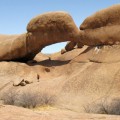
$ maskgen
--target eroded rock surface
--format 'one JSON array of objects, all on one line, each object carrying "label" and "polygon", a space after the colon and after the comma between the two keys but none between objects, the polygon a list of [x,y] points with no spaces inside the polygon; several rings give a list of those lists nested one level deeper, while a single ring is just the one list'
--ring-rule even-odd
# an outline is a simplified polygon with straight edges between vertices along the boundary
[{"label": "eroded rock surface", "polygon": [[[79,41],[79,30],[76,26],[72,18],[68,13],[64,12],[50,12],[38,16],[32,19],[29,23],[27,27],[27,32],[28,30],[27,37],[27,43],[29,50],[27,51],[32,52],[34,51],[38,53],[38,51],[42,50],[45,46],[60,42],[69,41]],[[37,49],[34,49],[35,48]]]},{"label": "eroded rock surface", "polygon": [[25,61],[33,59],[37,53],[39,53],[45,46],[60,42],[69,41],[79,41],[79,30],[76,26],[72,18],[68,13],[64,12],[50,12],[38,16],[32,19],[29,23],[27,27],[27,35],[26,33],[21,35],[10,35],[12,36],[5,35],[1,35],[0,38],[0,59],[1,61],[6,60],[12,60]]},{"label": "eroded rock surface", "polygon": [[27,54],[26,38],[26,34],[21,34],[23,35],[0,35],[0,61],[9,60],[20,60],[21,58],[21,61],[23,57],[24,59]]},{"label": "eroded rock surface", "polygon": [[81,29],[80,36],[81,42],[85,45],[90,45],[88,46],[97,45],[108,45],[119,44],[120,40],[119,37],[120,39],[120,33],[119,35],[120,31],[120,5],[118,4],[119,5],[115,5],[103,10],[99,11],[91,16],[85,19],[81,25],[80,26],[80,31]]},{"label": "eroded rock surface", "polygon": [[99,28],[105,26],[120,25],[120,4],[116,4],[118,5],[114,5],[105,9],[101,10],[90,16],[86,18],[80,26],[81,31],[82,30],[89,29],[94,29]]},{"label": "eroded rock surface", "polygon": [[69,50],[75,49],[74,48],[76,44],[78,48],[82,48],[84,44],[85,45],[91,46],[104,45],[108,45],[119,44],[120,40],[120,21],[120,5],[115,5],[113,6],[108,8],[100,11],[89,17],[85,19],[83,23],[81,25],[79,30],[75,24],[72,18],[68,13],[64,12],[50,12],[42,14],[34,18],[28,23],[27,28],[27,33],[20,35],[10,35],[12,36],[5,35],[1,35],[0,38],[0,46],[1,44],[0,51],[0,59],[1,61],[6,60],[12,60],[25,61],[32,60],[35,56],[38,53],[46,46],[59,42],[70,41],[65,47],[66,51],[71,51]]},{"label": "eroded rock surface", "polygon": [[[90,114],[92,115],[86,114],[82,114],[78,113],[68,110],[61,110],[57,109],[53,110],[41,111],[35,112],[37,111],[28,110],[23,108],[10,106],[0,106],[0,116],[1,114],[0,120],[9,120],[7,119],[14,120],[29,120],[27,119],[32,120],[62,120],[60,119],[65,120],[89,120],[93,119],[97,120],[102,119],[107,120],[111,119],[109,120],[119,120],[120,118],[119,116],[112,116],[102,115]],[[5,114],[8,113],[7,115]]]}]

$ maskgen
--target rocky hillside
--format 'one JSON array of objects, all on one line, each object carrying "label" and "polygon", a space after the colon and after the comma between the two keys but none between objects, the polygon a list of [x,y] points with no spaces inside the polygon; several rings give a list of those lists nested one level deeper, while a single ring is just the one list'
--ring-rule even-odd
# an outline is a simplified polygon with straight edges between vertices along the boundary
[{"label": "rocky hillside", "polygon": [[[26,63],[28,64],[17,62],[0,62],[1,69],[0,74],[0,93],[2,97],[1,102],[4,102],[5,99],[10,99],[14,100],[14,105],[20,106],[18,99],[11,96],[17,96],[21,98],[22,102],[26,102],[26,100],[30,99],[36,102],[37,96],[41,96],[41,94],[44,94],[43,97],[47,97],[48,101],[45,106],[51,106],[53,110],[49,109],[50,108],[41,111],[43,105],[40,105],[40,110],[36,108],[38,113],[40,113],[44,116],[46,113],[46,120],[49,114],[54,118],[54,113],[59,115],[63,113],[60,112],[66,111],[65,114],[72,116],[69,112],[73,112],[73,116],[77,117],[78,116],[87,119],[92,116],[80,113],[88,113],[111,114],[116,114],[114,115],[120,114],[119,106],[120,102],[119,89],[120,91],[119,76],[119,72],[120,73],[119,69],[120,65],[119,60],[119,56],[116,54],[119,54],[119,46],[103,46],[100,48],[95,47],[91,48],[86,47],[86,46],[82,49],[75,49],[71,51],[61,55],[61,53],[56,53],[48,56],[39,54],[34,59],[38,62],[32,63]],[[28,97],[29,95],[33,95],[34,98]],[[0,108],[1,110],[6,108],[8,106]],[[102,117],[100,114],[94,117]],[[11,101],[7,101],[8,105]],[[31,114],[37,114],[32,112],[31,112]],[[18,113],[19,115],[19,107],[18,109]],[[109,57],[105,56],[109,55]],[[14,107],[11,108],[14,109]],[[30,110],[25,110],[28,111]]]}]

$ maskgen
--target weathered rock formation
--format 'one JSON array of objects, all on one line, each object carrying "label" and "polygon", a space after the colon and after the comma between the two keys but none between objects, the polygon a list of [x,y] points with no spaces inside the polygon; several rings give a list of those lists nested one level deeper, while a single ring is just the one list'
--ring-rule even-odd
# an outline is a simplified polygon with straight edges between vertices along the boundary
[{"label": "weathered rock formation", "polygon": [[101,10],[90,16],[86,18],[82,24],[81,23],[80,29],[83,30],[88,29],[92,29],[99,28],[105,26],[120,25],[120,4],[116,4],[118,5],[114,5],[105,9]]},{"label": "weathered rock formation", "polygon": [[36,52],[37,53],[45,47],[45,46],[60,42],[69,41],[74,41],[78,42],[79,40],[79,30],[76,26],[72,18],[68,13],[64,12],[50,12],[48,13],[43,14],[39,16],[38,16],[31,20],[27,27],[27,32],[28,30],[27,37],[27,44],[29,47],[28,52],[30,53],[34,53],[36,56]]},{"label": "weathered rock formation", "polygon": [[43,48],[48,45],[60,42],[69,41],[79,41],[79,30],[76,26],[72,18],[68,13],[64,12],[49,12],[36,17],[30,21],[30,22],[27,27],[27,34],[17,35],[7,36],[9,35],[1,35],[0,38],[0,59],[1,61],[6,60],[14,60],[25,61],[33,59],[37,53],[41,51],[42,49]]},{"label": "weathered rock formation", "polygon": [[120,11],[120,5],[115,5],[113,6],[108,8],[100,11],[89,17],[85,19],[85,20],[81,25],[79,30],[76,26],[72,18],[68,13],[64,12],[51,12],[40,15],[32,19],[29,23],[27,27],[27,33],[20,35],[10,35],[12,36],[5,35],[1,35],[0,38],[0,61],[9,60],[27,61],[33,59],[37,53],[39,53],[45,46],[60,42],[68,41],[72,41],[66,45],[65,50],[68,51],[72,50],[77,45],[78,48],[80,48],[84,45],[93,46],[104,45],[108,45],[119,44],[120,40]]},{"label": "weathered rock formation", "polygon": [[7,60],[18,60],[24,58],[25,58],[26,54],[27,56],[26,41],[26,34],[21,34],[23,35],[0,35],[0,61]]},{"label": "weathered rock formation", "polygon": [[68,41],[64,49],[61,49],[61,54],[63,54],[76,48],[82,48],[84,45],[80,42],[69,41],[69,43]]},{"label": "weathered rock formation", "polygon": [[84,45],[80,42],[69,41],[69,43],[68,41],[65,47],[65,50],[68,51],[72,50],[76,47],[77,48],[82,48],[83,46]]},{"label": "weathered rock formation", "polygon": [[85,19],[83,23],[81,24],[80,29],[81,30],[80,35],[81,42],[85,45],[90,45],[88,46],[95,45],[106,45],[119,44],[120,40],[120,5],[118,4],[119,5],[115,5],[106,9],[100,11],[89,17]]}]

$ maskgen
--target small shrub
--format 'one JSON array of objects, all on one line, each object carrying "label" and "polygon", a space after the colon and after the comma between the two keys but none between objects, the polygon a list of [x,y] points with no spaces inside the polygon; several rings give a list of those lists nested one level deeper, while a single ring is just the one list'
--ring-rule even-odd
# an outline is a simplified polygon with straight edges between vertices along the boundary
[{"label": "small shrub", "polygon": [[120,115],[120,98],[116,98],[112,99],[112,101],[108,103],[107,103],[106,107],[108,114],[116,115]]},{"label": "small shrub", "polygon": [[31,92],[27,91],[28,92],[23,92],[19,97],[18,102],[17,100],[17,105],[27,108],[35,108],[38,104],[38,100],[39,102],[38,98],[39,99],[37,91],[36,93],[34,92],[35,93]]},{"label": "small shrub", "polygon": [[120,98],[113,98],[115,99],[108,98],[108,100],[104,100],[104,101],[105,102],[101,101],[98,103],[93,103],[89,105],[85,106],[84,105],[84,110],[86,113],[90,113],[103,114],[118,115],[120,115]]},{"label": "small shrub", "polygon": [[16,101],[18,96],[18,92],[12,89],[10,89],[6,91],[2,94],[1,99],[2,100],[4,104],[11,105],[15,105],[15,101]]},{"label": "small shrub", "polygon": [[55,102],[55,96],[52,96],[47,93],[42,92],[38,93],[40,92],[33,92],[27,91],[23,93],[19,96],[19,98],[18,105],[26,108],[34,108],[38,106],[49,105],[53,105]]},{"label": "small shrub", "polygon": [[52,95],[46,92],[44,92],[40,94],[39,102],[40,100],[42,104],[40,105],[54,105],[56,101],[56,96],[54,95]]},{"label": "small shrub", "polygon": [[90,113],[101,114],[108,114],[106,108],[102,105],[104,104],[99,103],[97,104],[93,104],[85,106],[84,105],[84,110],[86,113]]},{"label": "small shrub", "polygon": [[27,91],[27,90],[23,92],[18,94],[19,93],[14,90],[14,89],[10,89],[8,90],[2,94],[1,100],[2,100],[4,104],[11,105],[21,106],[25,108],[34,108],[38,106],[51,105],[55,104],[56,99],[55,95],[52,95],[47,92],[41,91],[43,92],[35,91]]}]

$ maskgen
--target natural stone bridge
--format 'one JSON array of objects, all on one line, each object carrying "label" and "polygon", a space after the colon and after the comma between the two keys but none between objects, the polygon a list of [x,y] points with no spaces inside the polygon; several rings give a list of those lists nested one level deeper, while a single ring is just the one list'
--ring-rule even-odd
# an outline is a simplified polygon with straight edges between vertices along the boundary
[{"label": "natural stone bridge", "polygon": [[[0,59],[1,61],[6,60],[12,60],[25,61],[33,59],[37,53],[41,51],[45,46],[60,42],[69,41],[71,41],[71,45],[73,43],[73,48],[76,43],[80,44],[79,45],[80,48],[84,45],[93,46],[102,45],[106,45],[119,44],[120,40],[120,5],[115,5],[113,6],[108,8],[100,11],[89,17],[84,20],[80,27],[80,29],[76,26],[72,18],[68,13],[64,12],[51,12],[43,14],[32,19],[28,24],[27,29],[27,33],[26,33],[19,35],[0,35]],[[69,46],[65,48],[71,49]]]}]

